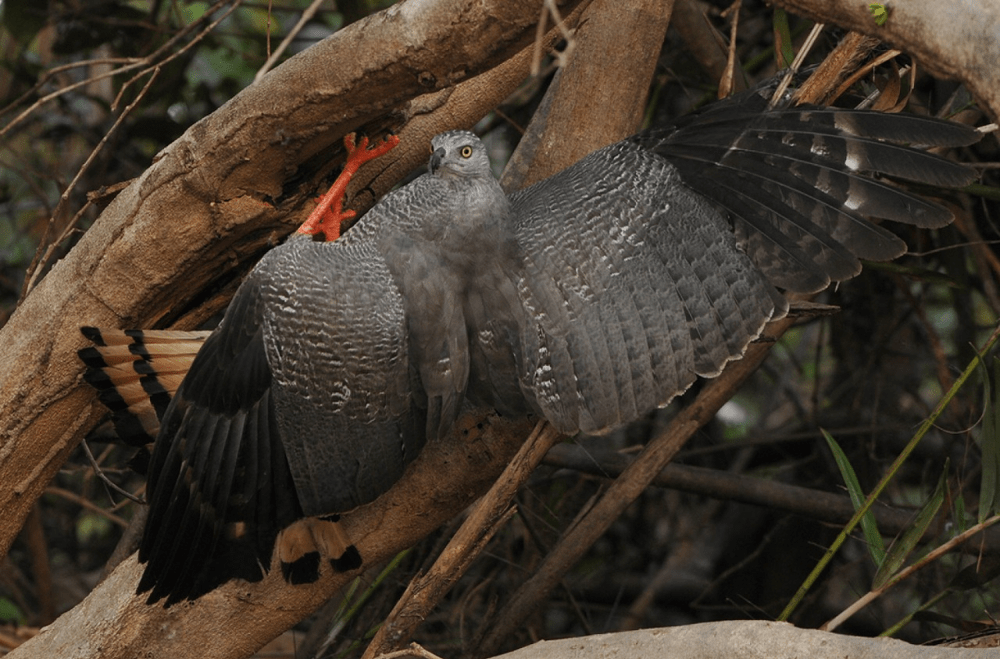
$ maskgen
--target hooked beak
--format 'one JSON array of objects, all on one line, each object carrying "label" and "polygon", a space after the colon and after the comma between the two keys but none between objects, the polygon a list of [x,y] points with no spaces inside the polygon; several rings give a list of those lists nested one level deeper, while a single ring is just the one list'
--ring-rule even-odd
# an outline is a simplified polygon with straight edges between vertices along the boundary
[{"label": "hooked beak", "polygon": [[436,172],[439,168],[445,155],[445,148],[438,148],[432,152],[428,165],[429,172],[432,174]]}]

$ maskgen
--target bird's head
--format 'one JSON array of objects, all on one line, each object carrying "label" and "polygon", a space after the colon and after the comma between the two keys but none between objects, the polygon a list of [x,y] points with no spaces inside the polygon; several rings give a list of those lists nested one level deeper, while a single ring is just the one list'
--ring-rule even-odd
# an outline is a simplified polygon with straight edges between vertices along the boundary
[{"label": "bird's head", "polygon": [[468,131],[454,130],[436,135],[431,141],[431,154],[428,165],[430,174],[444,177],[463,177],[492,176],[490,166],[485,147],[476,135]]}]

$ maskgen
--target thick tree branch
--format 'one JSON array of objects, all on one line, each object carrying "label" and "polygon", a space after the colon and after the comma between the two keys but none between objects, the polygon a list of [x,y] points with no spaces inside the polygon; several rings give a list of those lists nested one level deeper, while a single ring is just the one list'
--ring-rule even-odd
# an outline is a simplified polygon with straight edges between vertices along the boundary
[{"label": "thick tree branch", "polygon": [[[351,26],[264,77],[162,152],[154,165],[119,196],[70,255],[54,268],[0,332],[0,408],[8,412],[0,422],[0,480],[13,486],[0,490],[0,550],[6,551],[35,498],[97,415],[92,394],[79,386],[78,325],[147,326],[180,318],[189,327],[207,312],[187,312],[206,291],[231,285],[263,251],[304,217],[332,150],[346,131],[362,128],[374,132],[408,123],[420,135],[453,126],[442,117],[454,110],[465,123],[479,106],[473,93],[454,109],[458,91],[405,104],[422,93],[438,90],[503,60],[531,39],[540,1],[423,0],[406,3]],[[148,607],[132,594],[140,569],[130,558],[77,607],[20,650],[20,656],[128,656],[167,653],[177,655],[240,657],[306,615],[345,583],[347,576],[334,574],[309,587],[288,588],[274,572],[260,585],[231,584],[195,603],[171,608]],[[491,422],[469,443],[456,436],[428,448],[395,490],[344,519],[369,562],[385,559],[430,532],[484,490],[529,430]],[[969,27],[948,27],[948,34],[986,24],[990,43],[931,35],[925,48],[904,28],[928,24],[936,8],[921,0],[894,7],[889,23],[899,19],[898,31],[865,30],[862,20],[872,21],[862,5],[778,1],[793,10],[806,13],[834,6],[847,26],[885,36],[939,71],[959,76],[997,112],[995,68],[965,67],[967,62],[994,55],[1000,39],[981,17],[949,16]],[[390,185],[396,171],[376,178],[378,186]],[[436,118],[417,130],[417,116]],[[466,418],[474,429],[482,414]],[[480,82],[503,98],[485,77]]]},{"label": "thick tree branch", "polygon": [[565,66],[558,72],[543,101],[543,107],[535,115],[525,137],[520,142],[503,179],[504,189],[513,190],[525,187],[559,172],[595,150],[622,139],[637,131],[642,118],[649,87],[673,7],[673,0],[646,0],[629,2],[628,6],[596,0],[587,11],[584,21],[574,39],[576,43]]},{"label": "thick tree branch", "polygon": [[[105,239],[88,246],[89,234],[70,256],[92,272],[92,282],[82,281],[86,291],[107,292],[103,283],[117,275],[126,281],[111,281],[114,302],[94,309],[78,303],[69,294],[62,299],[62,336],[39,336],[35,338],[63,346],[47,348],[53,352],[64,351],[63,370],[79,370],[74,350],[79,347],[78,325],[146,325],[166,312],[174,300],[164,300],[164,293],[146,279],[174,282],[209,279],[206,269],[222,270],[232,262],[257,256],[245,243],[255,243],[258,251],[274,238],[274,225],[288,209],[259,210],[266,205],[244,197],[235,211],[216,211],[211,203],[188,202],[187,216],[200,216],[201,230],[166,220],[160,228],[157,214],[182,199],[192,177],[200,184],[213,175],[211,154],[189,159],[190,172],[177,174],[182,183],[153,186],[147,196],[136,192],[164,166],[178,167],[165,156],[114,203],[92,232]],[[94,645],[80,648],[75,656],[89,656],[98,646],[104,656],[137,654],[138,648],[155,648],[173,638],[191,638],[190,653],[200,653],[213,644],[229,649],[218,656],[244,656],[306,615],[346,583],[348,577],[337,574],[312,594],[271,578],[259,585],[235,588],[229,599],[243,601],[248,607],[232,609],[226,605],[177,606],[166,612],[132,596],[140,571],[133,558],[121,566],[85,602],[51,626],[44,636],[21,650],[27,656],[70,656],[65,639],[87,637]],[[358,545],[368,564],[377,563],[416,542],[471,502],[500,471],[530,429],[530,424],[497,434],[495,425],[488,431],[493,440],[480,446],[495,463],[471,465],[454,458],[421,472],[434,476],[417,489],[401,483],[400,497],[411,509],[399,516],[392,512],[400,501],[391,497],[362,512]],[[471,125],[513,91],[528,73],[530,54],[529,48],[490,71],[439,94],[443,103],[434,103],[433,95],[406,105],[399,101],[404,136],[420,162],[426,158],[426,142],[432,134],[448,128]],[[81,417],[58,446],[65,454],[101,411],[95,409],[94,417]],[[241,100],[257,86],[251,87],[210,119],[223,127],[233,118],[227,109],[253,104],[254,99]],[[167,251],[175,256],[147,265],[145,274],[123,275],[151,253]],[[27,302],[59,293],[46,288],[56,281],[68,288],[71,284],[54,271]],[[371,187],[388,186],[413,168],[411,164],[390,173],[381,170]],[[93,400],[87,387],[73,391],[74,404],[89,411]],[[183,144],[188,134],[164,153],[205,146],[213,130],[206,130],[197,145]],[[442,477],[460,488],[455,492],[427,489]],[[151,310],[107,315],[113,305],[124,309],[146,304]],[[262,624],[256,611],[272,607],[282,610]],[[159,231],[163,238],[147,244],[141,237],[149,231]],[[13,517],[6,517],[10,542],[19,525]],[[221,242],[241,254],[209,252]],[[474,427],[486,414],[481,412],[465,420]],[[275,176],[287,176],[287,163],[270,173]],[[63,458],[54,455],[48,463],[57,469]],[[49,477],[40,471],[30,476],[46,483]],[[126,623],[134,633],[122,635],[118,626]],[[168,643],[171,653],[180,649],[174,639]],[[157,296],[160,302],[149,304],[148,296]],[[266,79],[283,74],[282,66]],[[151,207],[148,198],[162,195]],[[201,266],[191,253],[200,253]],[[233,145],[217,144],[219,151]],[[342,47],[353,52],[353,43]],[[340,125],[333,133],[348,130]],[[241,208],[249,217],[238,217]],[[311,196],[303,193],[298,203]],[[195,294],[188,286],[187,298]],[[545,43],[555,41],[551,33]],[[294,77],[289,84],[302,82]]]}]

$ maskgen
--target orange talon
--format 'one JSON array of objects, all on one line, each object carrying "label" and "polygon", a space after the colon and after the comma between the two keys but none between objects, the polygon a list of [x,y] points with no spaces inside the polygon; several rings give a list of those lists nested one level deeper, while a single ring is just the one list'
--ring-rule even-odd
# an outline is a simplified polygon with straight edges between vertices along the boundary
[{"label": "orange talon", "polygon": [[310,235],[322,234],[327,242],[339,238],[341,223],[356,216],[355,211],[342,209],[345,193],[351,178],[363,164],[388,152],[399,143],[399,136],[391,135],[382,142],[368,149],[368,137],[362,137],[356,146],[355,141],[355,133],[350,133],[344,137],[344,143],[348,156],[342,171],[327,193],[320,198],[318,204],[304,223],[296,231],[301,234]]}]

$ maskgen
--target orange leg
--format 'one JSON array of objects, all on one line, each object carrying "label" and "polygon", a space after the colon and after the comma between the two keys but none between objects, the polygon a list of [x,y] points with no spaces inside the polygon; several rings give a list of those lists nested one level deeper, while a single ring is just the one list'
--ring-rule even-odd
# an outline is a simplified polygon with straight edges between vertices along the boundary
[{"label": "orange leg", "polygon": [[368,149],[368,137],[362,137],[359,143],[355,145],[355,134],[351,133],[343,137],[348,156],[342,171],[327,193],[320,198],[318,204],[309,217],[298,229],[298,233],[308,235],[321,234],[327,242],[339,238],[341,223],[345,220],[352,218],[356,215],[355,211],[342,209],[346,189],[351,178],[364,163],[388,152],[400,142],[398,136],[391,135],[383,142]]}]

